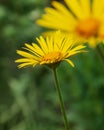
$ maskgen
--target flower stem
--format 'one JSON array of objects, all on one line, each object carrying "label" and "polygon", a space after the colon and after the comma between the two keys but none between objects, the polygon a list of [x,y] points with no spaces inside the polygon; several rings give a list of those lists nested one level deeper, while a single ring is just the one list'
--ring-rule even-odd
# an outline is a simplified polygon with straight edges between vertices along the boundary
[{"label": "flower stem", "polygon": [[55,83],[57,92],[59,97],[61,109],[62,115],[63,113],[64,122],[66,130],[69,130],[69,127],[66,115],[65,110],[64,104],[63,101],[61,92],[59,84],[57,77],[57,75],[56,68],[53,68],[53,71]]}]

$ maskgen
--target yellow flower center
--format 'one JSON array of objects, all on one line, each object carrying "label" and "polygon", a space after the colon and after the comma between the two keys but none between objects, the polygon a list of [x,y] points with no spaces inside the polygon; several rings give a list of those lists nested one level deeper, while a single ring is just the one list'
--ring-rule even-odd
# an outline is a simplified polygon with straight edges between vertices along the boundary
[{"label": "yellow flower center", "polygon": [[92,36],[97,36],[98,34],[99,29],[100,25],[100,22],[96,19],[92,18],[88,18],[90,19],[87,19],[78,23],[78,25],[77,25],[75,30],[77,33],[77,34],[86,38],[88,38]]},{"label": "yellow flower center", "polygon": [[48,64],[52,63],[56,63],[62,60],[63,56],[64,55],[60,52],[50,52],[48,53],[42,57],[41,62],[44,63],[50,63]]}]

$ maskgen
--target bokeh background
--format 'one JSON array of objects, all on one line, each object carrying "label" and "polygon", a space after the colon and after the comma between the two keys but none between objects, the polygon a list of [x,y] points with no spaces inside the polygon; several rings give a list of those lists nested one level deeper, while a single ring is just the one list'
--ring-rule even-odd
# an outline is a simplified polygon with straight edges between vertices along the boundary
[{"label": "bokeh background", "polygon": [[[17,64],[13,61],[18,58],[16,53],[16,49],[20,49],[24,44],[25,42],[30,43],[35,42],[35,37],[39,36],[45,29],[35,24],[36,19],[40,17],[43,11],[46,6],[50,6],[51,0],[0,0],[0,130],[63,130],[64,126],[62,116],[60,110],[59,102],[55,88],[51,71],[47,67],[43,66],[39,66],[35,68],[29,67],[31,68],[19,69],[17,68]],[[59,80],[62,92],[66,110],[67,115],[71,130],[104,130],[104,65],[95,50],[87,47],[89,53],[80,54],[72,58],[76,66],[73,68],[66,63],[61,63],[58,69]]]}]

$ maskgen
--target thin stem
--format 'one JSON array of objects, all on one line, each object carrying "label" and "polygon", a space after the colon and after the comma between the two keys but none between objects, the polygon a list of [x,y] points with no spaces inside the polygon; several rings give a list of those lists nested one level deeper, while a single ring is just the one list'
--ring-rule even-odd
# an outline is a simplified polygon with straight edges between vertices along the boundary
[{"label": "thin stem", "polygon": [[104,51],[101,45],[97,45],[96,50],[99,56],[103,63],[104,65]]},{"label": "thin stem", "polygon": [[59,97],[61,109],[62,115],[63,113],[64,122],[66,130],[69,130],[69,127],[66,115],[65,110],[64,104],[63,101],[61,92],[59,84],[57,77],[57,75],[56,68],[53,68],[53,71],[55,83],[57,92]]}]

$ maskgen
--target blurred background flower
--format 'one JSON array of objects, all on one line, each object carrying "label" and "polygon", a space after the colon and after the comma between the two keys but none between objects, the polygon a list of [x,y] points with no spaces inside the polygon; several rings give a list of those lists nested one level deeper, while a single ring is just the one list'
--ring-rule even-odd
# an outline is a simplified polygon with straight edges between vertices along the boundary
[{"label": "blurred background flower", "polygon": [[38,21],[37,19],[37,24],[42,25],[40,26],[46,27],[52,29],[59,29],[65,32],[69,33],[73,33],[79,37],[79,38],[86,39],[91,47],[97,47],[95,46],[99,43],[98,41],[103,39],[104,37],[104,26],[103,15],[104,11],[103,9],[104,5],[104,1],[102,0],[93,0],[92,2],[89,0],[68,0],[64,0],[65,2],[64,4],[59,2],[54,1],[53,0],[52,5],[54,8],[50,7],[45,8],[45,11],[46,13],[42,15],[42,16]]},{"label": "blurred background flower", "polygon": [[[47,30],[36,25],[35,22],[43,13],[44,7],[50,6],[51,0],[20,0],[16,1],[12,0],[0,0],[0,45],[1,43],[0,50],[0,97],[0,130],[54,130],[63,130],[64,127],[63,122],[61,119],[61,114],[58,100],[55,91],[53,80],[51,73],[47,68],[39,66],[35,69],[31,68],[23,69],[19,70],[14,62],[18,57],[15,51],[21,47],[26,43],[36,42],[35,37],[39,36],[43,32]],[[73,61],[76,66],[74,69],[67,64],[60,64],[58,71],[59,79],[60,83],[62,87],[63,97],[65,104],[68,119],[71,123],[70,124],[72,130],[103,130],[104,128],[104,93],[104,74],[103,65],[93,49],[89,48],[90,53],[86,53],[80,54],[76,57],[74,57]],[[61,0],[62,4],[64,2]]]}]

